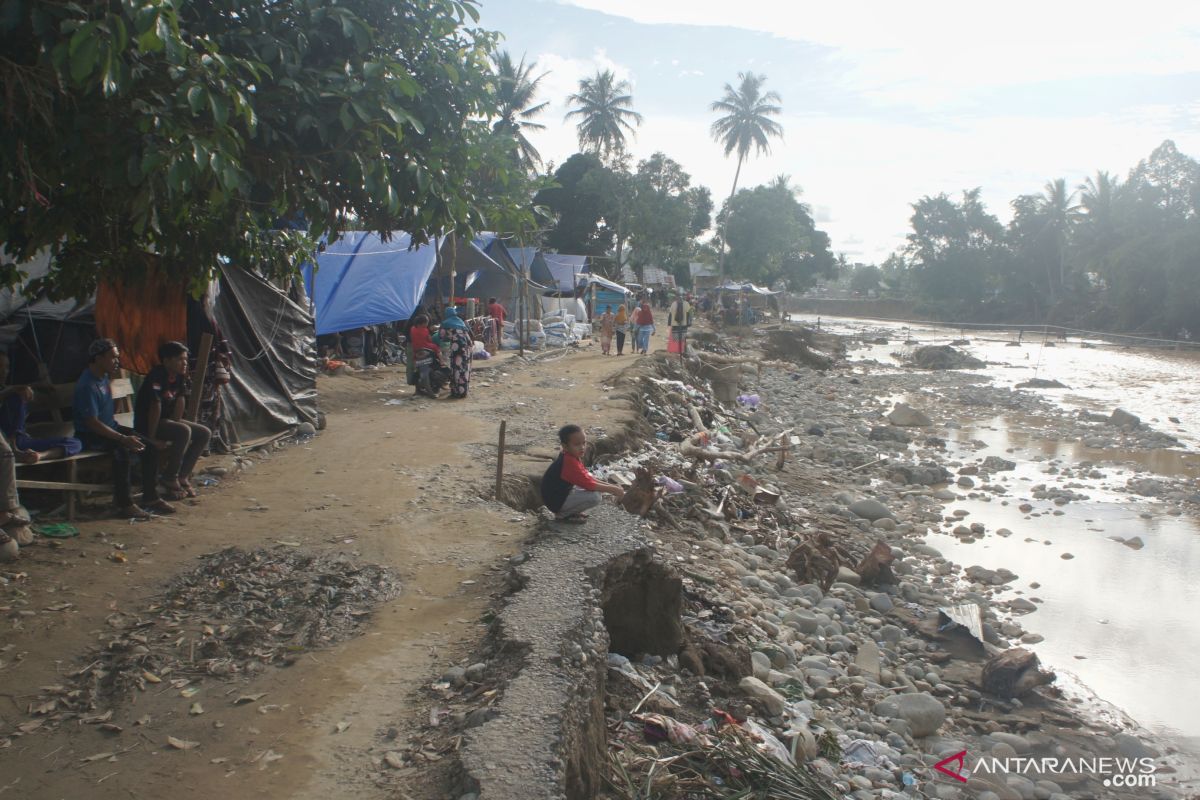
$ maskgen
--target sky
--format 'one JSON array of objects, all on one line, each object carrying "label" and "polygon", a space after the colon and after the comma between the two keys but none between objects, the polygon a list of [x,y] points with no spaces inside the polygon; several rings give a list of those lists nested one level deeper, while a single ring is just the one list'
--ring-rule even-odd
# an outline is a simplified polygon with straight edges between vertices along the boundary
[{"label": "sky", "polygon": [[548,128],[527,134],[545,160],[560,163],[579,149],[574,124],[562,120],[580,79],[606,67],[631,83],[634,108],[646,118],[628,148],[636,159],[661,151],[681,163],[697,183],[709,187],[718,206],[729,193],[736,164],[710,136],[711,105],[743,70],[767,75],[766,87],[782,95],[784,137],[767,156],[752,157],[743,168],[739,186],[749,187],[788,174],[839,252],[853,262],[879,263],[903,243],[913,202],[923,196],[980,187],[990,210],[1006,222],[1014,196],[1040,192],[1048,181],[1062,177],[1073,187],[1100,168],[1123,176],[1165,139],[1173,139],[1184,153],[1200,159],[1200,2],[1009,0],[1004,4],[934,0],[813,3],[785,0],[481,0],[482,26],[504,34],[503,49],[536,61],[541,99],[551,103],[539,120]]}]

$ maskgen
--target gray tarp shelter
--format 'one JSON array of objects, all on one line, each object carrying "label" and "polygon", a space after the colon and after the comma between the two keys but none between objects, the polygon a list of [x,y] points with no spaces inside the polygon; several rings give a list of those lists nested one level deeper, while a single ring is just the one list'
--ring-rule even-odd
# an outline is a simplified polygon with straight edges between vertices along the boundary
[{"label": "gray tarp shelter", "polygon": [[212,315],[232,350],[232,381],[223,389],[227,420],[233,429],[232,443],[246,446],[290,431],[300,422],[318,423],[316,376],[318,371],[313,318],[299,281],[289,294],[253,272],[228,266],[220,268],[219,289]]},{"label": "gray tarp shelter", "polygon": [[[231,349],[232,382],[221,390],[226,409],[226,442],[246,446],[291,430],[298,422],[317,422],[315,338],[306,300],[299,301],[252,272],[226,266],[220,269],[211,313]],[[38,362],[45,363],[51,383],[73,383],[87,366],[87,348],[95,338],[94,297],[56,302],[40,297],[27,298],[22,288],[0,291],[0,346],[11,349],[14,382],[29,383],[39,381]],[[212,332],[212,323],[201,302],[188,300],[188,346],[196,351],[202,332]],[[47,274],[51,262],[48,254],[21,265],[31,281]]]}]

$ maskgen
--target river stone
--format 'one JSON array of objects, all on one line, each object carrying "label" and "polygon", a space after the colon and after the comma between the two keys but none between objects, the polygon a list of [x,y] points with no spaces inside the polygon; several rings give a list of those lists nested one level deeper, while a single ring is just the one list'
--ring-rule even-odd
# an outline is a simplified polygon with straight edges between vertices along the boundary
[{"label": "river stone", "polygon": [[785,615],[783,619],[784,623],[806,634],[813,634],[819,629],[820,622],[816,616],[810,612],[799,610],[794,610]]},{"label": "river stone", "polygon": [[[851,586],[858,586],[861,582],[861,576],[856,572],[849,568],[844,566],[839,566],[836,582],[848,584]],[[822,606],[828,602],[831,598],[826,598],[821,601]]]},{"label": "river stone", "polygon": [[849,510],[859,517],[872,521],[878,520],[883,518],[892,517],[892,513],[887,506],[876,500],[869,498],[864,498],[856,501],[849,506]]},{"label": "river stone", "polygon": [[763,705],[771,716],[778,716],[782,714],[786,706],[784,697],[757,678],[749,676],[742,679],[739,683],[739,688],[746,694]]},{"label": "river stone", "polygon": [[772,667],[770,658],[764,653],[757,651],[751,653],[752,671],[755,677],[762,679],[766,677]]},{"label": "river stone", "polygon": [[881,614],[885,614],[889,612],[894,608],[894,604],[890,596],[883,593],[879,593],[870,598],[870,607]]},{"label": "river stone", "polygon": [[1010,602],[1009,606],[1014,612],[1021,613],[1030,613],[1035,611],[1039,608],[1036,604],[1024,598],[1016,598]]},{"label": "river stone", "polygon": [[1118,427],[1135,429],[1139,427],[1141,423],[1140,418],[1135,415],[1120,408],[1116,408],[1108,419],[1108,424]]},{"label": "river stone", "polygon": [[914,737],[922,737],[934,735],[946,719],[946,710],[941,702],[928,693],[903,694],[884,699],[875,705],[873,711],[878,716],[902,719],[907,722]]},{"label": "river stone", "polygon": [[886,417],[891,424],[901,427],[928,427],[933,424],[932,420],[923,412],[903,403],[898,403],[895,407]]}]

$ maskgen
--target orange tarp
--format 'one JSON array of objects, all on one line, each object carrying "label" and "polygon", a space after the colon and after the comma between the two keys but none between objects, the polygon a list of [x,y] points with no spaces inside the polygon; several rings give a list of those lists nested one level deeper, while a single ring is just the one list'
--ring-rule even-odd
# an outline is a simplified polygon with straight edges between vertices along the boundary
[{"label": "orange tarp", "polygon": [[187,328],[186,289],[181,285],[169,283],[152,267],[140,285],[106,284],[98,287],[95,304],[95,321],[99,336],[114,339],[121,351],[121,367],[144,376],[158,362],[157,351],[161,344],[171,340],[186,342]]}]

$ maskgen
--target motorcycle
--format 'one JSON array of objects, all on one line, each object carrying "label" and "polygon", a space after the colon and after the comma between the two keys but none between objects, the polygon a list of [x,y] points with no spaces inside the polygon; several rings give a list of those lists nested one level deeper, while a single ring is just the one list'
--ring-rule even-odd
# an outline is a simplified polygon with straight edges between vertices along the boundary
[{"label": "motorcycle", "polygon": [[449,370],[441,364],[432,351],[426,349],[422,349],[414,353],[414,374],[417,393],[436,398],[440,392],[449,382],[450,375]]}]

